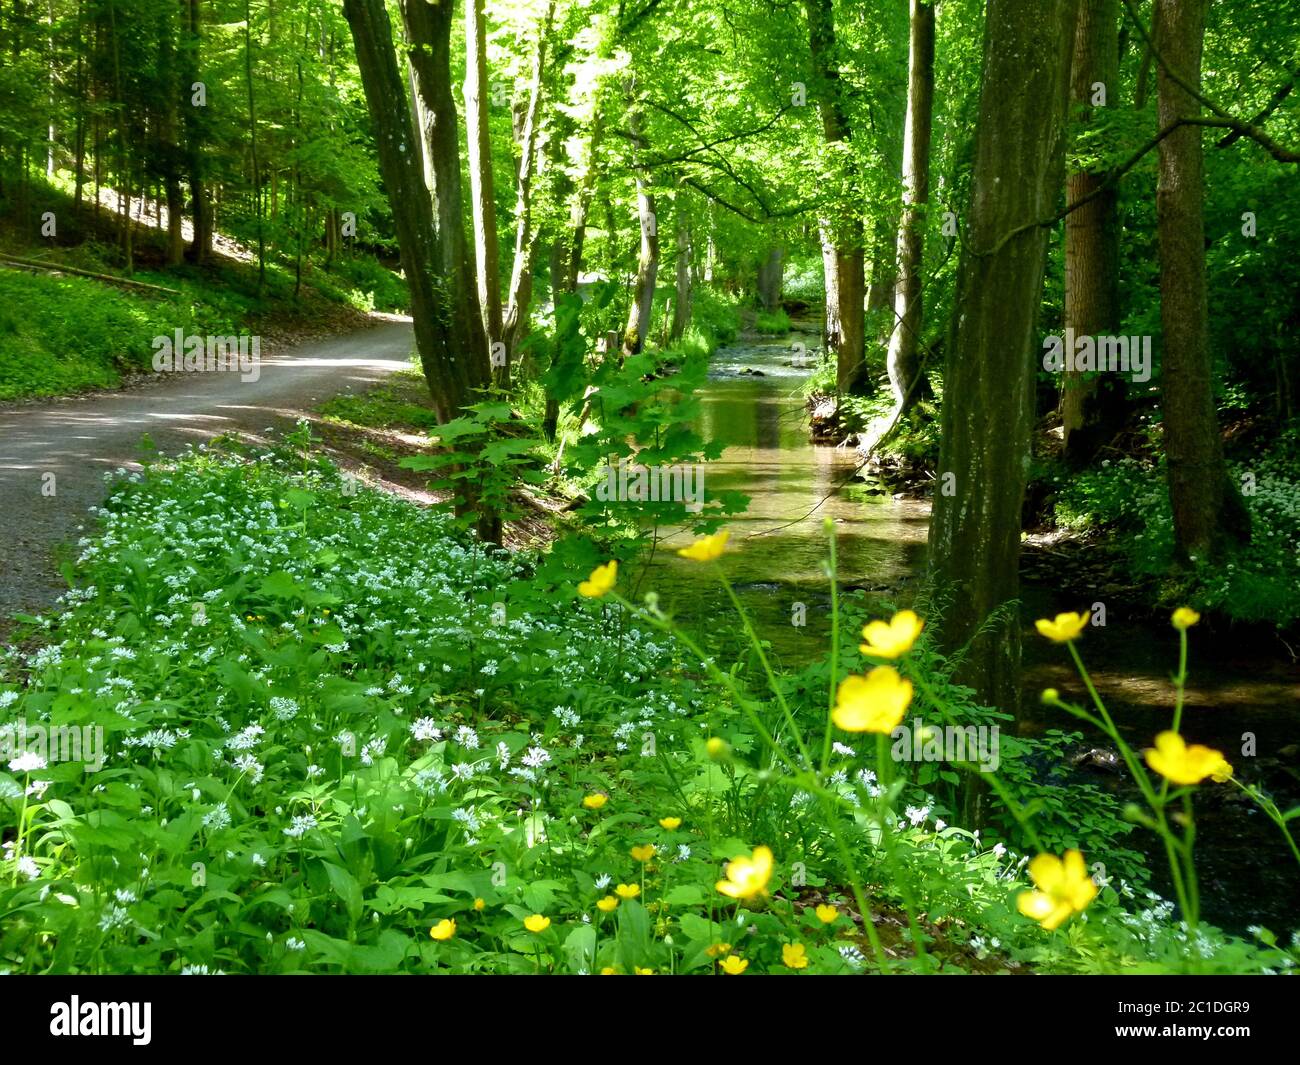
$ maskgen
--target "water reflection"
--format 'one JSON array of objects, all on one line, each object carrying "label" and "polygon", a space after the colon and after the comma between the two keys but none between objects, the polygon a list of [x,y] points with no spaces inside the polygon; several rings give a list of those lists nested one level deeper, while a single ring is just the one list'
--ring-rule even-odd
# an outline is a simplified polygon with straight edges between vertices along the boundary
[{"label": "water reflection", "polygon": [[[840,573],[847,584],[885,594],[904,588],[918,571],[927,535],[927,504],[868,495],[850,484],[857,461],[853,449],[809,444],[799,387],[810,371],[791,366],[793,340],[812,346],[814,336],[737,345],[717,353],[708,383],[701,391],[698,427],[704,437],[724,444],[723,456],[706,467],[706,489],[710,495],[723,490],[742,491],[752,499],[746,513],[728,521],[734,547],[726,556],[726,572],[762,632],[782,658],[803,662],[821,652],[828,627],[829,596],[825,567],[827,545],[821,522],[828,516],[837,520]],[[658,588],[667,607],[689,605],[691,619],[716,619],[731,612],[723,591],[701,580],[698,566],[674,556],[672,550],[692,539],[688,530],[669,531],[647,586]],[[806,625],[794,625],[797,602],[806,606]]]}]

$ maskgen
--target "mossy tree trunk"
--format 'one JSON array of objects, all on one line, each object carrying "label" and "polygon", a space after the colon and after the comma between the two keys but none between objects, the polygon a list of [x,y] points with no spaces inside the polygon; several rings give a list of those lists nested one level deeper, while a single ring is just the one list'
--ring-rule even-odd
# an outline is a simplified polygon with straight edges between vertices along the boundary
[{"label": "mossy tree trunk", "polygon": [[[1068,204],[1095,197],[1066,217],[1065,252],[1065,325],[1077,337],[1117,335],[1121,325],[1119,282],[1120,238],[1117,189],[1113,186],[1100,191],[1107,177],[1103,166],[1072,171],[1067,177],[1066,192]],[[1071,76],[1071,103],[1085,125],[1098,121],[1100,109],[1117,106],[1119,86],[1119,0],[1091,0],[1079,4]],[[1122,427],[1126,408],[1124,380],[1115,373],[1091,374],[1068,368],[1064,371],[1061,407],[1066,461],[1077,467],[1089,464]]]},{"label": "mossy tree trunk", "polygon": [[971,197],[946,355],[941,451],[929,542],[930,568],[934,594],[943,613],[937,634],[944,652],[961,655],[956,679],[974,688],[980,702],[1016,714],[1019,704],[1020,621],[1011,605],[1017,598],[1022,505],[1030,459],[1038,317],[1045,269],[1048,229],[1036,223],[1055,213],[1064,174],[1063,142],[1076,0],[992,0],[988,6]]},{"label": "mossy tree trunk", "polygon": [[[1186,125],[1160,142],[1156,204],[1160,261],[1163,432],[1176,545],[1184,560],[1204,560],[1219,557],[1232,543],[1249,538],[1249,517],[1227,470],[1213,397],[1206,289],[1203,205],[1204,192],[1202,128]],[[1207,0],[1156,0],[1157,45],[1163,61],[1190,85],[1199,86]],[[1162,130],[1183,117],[1198,118],[1201,105],[1174,81],[1163,64],[1158,72],[1158,117]]]}]

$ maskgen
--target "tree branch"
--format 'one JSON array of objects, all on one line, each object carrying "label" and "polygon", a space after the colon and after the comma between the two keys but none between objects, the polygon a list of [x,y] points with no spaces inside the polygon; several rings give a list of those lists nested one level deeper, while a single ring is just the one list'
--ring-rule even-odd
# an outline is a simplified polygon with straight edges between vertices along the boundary
[{"label": "tree branch", "polygon": [[1159,50],[1151,34],[1142,21],[1134,5],[1134,0],[1123,0],[1126,10],[1156,61],[1170,79],[1220,120],[1216,123],[1198,122],[1194,124],[1218,125],[1231,130],[1239,137],[1245,137],[1256,142],[1278,161],[1286,163],[1300,163],[1300,151],[1289,149],[1278,144],[1261,129],[1252,123],[1242,121],[1202,93],[1199,89],[1191,84],[1169,65]]}]

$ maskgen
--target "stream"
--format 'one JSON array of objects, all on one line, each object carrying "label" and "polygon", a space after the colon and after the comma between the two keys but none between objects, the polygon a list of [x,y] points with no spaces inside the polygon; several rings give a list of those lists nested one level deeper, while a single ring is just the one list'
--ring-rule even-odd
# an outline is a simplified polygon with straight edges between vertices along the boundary
[{"label": "stream", "polygon": [[[797,668],[823,653],[829,630],[829,594],[823,568],[827,549],[823,520],[835,518],[841,586],[866,591],[868,600],[909,606],[925,565],[929,500],[892,497],[851,478],[859,459],[853,448],[811,444],[800,386],[811,371],[811,357],[800,366],[795,344],[812,351],[822,343],[816,327],[799,324],[786,338],[745,338],[715,352],[700,400],[699,432],[726,445],[722,457],[705,468],[705,492],[735,489],[750,496],[748,511],[725,522],[732,535],[726,560],[728,577],[775,660]],[[1244,634],[1208,617],[1191,632],[1190,678],[1185,700],[1183,735],[1223,750],[1243,781],[1263,785],[1284,812],[1300,802],[1300,670],[1280,639],[1254,630]],[[1281,935],[1299,926],[1300,870],[1276,827],[1232,786],[1205,785],[1198,794],[1196,843],[1203,919],[1242,935],[1251,925],[1262,925]],[[1177,634],[1162,617],[1126,616],[1122,605],[1108,603],[1106,626],[1089,628],[1078,646],[1104,700],[1129,744],[1143,748],[1171,721],[1174,697],[1170,678],[1177,665]],[[1032,619],[1092,604],[1065,600],[1056,588],[1027,582],[1022,586],[1024,670],[1021,734],[1036,735],[1053,728],[1085,732],[1079,753],[1107,742],[1082,722],[1042,706],[1037,695],[1046,687],[1057,687],[1066,699],[1082,702],[1087,696],[1065,650],[1036,635]],[[725,593],[702,566],[675,557],[674,549],[692,540],[686,530],[673,530],[658,548],[645,582],[690,627],[715,633],[739,627]],[[1089,781],[1123,799],[1140,798],[1126,776],[1105,766],[1061,767],[1059,779]],[[1172,899],[1162,846],[1140,827],[1123,842],[1147,855],[1154,889]],[[1255,735],[1255,757],[1241,755],[1245,733]]]}]

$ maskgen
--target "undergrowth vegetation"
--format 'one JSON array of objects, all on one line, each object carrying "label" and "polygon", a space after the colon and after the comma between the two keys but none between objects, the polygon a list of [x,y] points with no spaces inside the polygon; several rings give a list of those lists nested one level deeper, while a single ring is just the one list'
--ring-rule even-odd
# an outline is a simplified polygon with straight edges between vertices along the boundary
[{"label": "undergrowth vegetation", "polygon": [[[139,262],[130,279],[176,293],[124,287],[93,278],[0,265],[0,401],[65,394],[85,389],[115,387],[126,373],[149,372],[154,351],[148,339],[180,330],[199,335],[257,334],[266,320],[307,321],[344,308],[360,311],[400,311],[406,308],[405,281],[369,255],[342,254],[327,266],[305,258],[301,286],[292,256],[273,256],[261,278],[256,265],[222,257],[201,268],[188,265],[161,268],[162,231],[148,231],[140,236]],[[116,247],[91,238],[73,246],[26,240],[0,200],[0,243],[6,251],[34,261],[112,276],[123,276]],[[69,226],[78,219],[66,190],[42,184],[32,191],[39,201],[30,209],[49,208]],[[91,225],[88,208],[79,220]]]},{"label": "undergrowth vegetation", "polygon": [[[980,834],[951,823],[956,774],[943,764],[896,762],[855,716],[872,707],[840,692],[830,730],[827,683],[894,650],[926,709],[972,726],[997,722],[952,683],[923,636],[889,648],[872,626],[865,660],[852,635],[866,618],[852,599],[841,604],[839,637],[825,661],[775,677],[739,615],[734,662],[699,654],[656,596],[637,606],[620,598],[617,571],[588,540],[567,542],[543,557],[484,549],[444,515],[360,486],[302,448],[245,456],[229,445],[115,481],[97,534],[84,542],[59,613],[30,623],[29,637],[0,663],[0,717],[9,740],[18,728],[103,728],[103,765],[90,773],[92,738],[79,761],[21,755],[0,772],[5,857],[0,866],[0,969],[39,972],[851,972],[876,968],[967,971],[1282,970],[1296,952],[1181,924],[1144,886],[1123,842],[1127,824],[1105,795],[1047,795],[1030,773],[1003,773],[1008,825]],[[1049,885],[1020,825],[1051,853],[1079,848],[1107,874],[1069,924],[1030,912]],[[725,570],[724,534],[700,541],[688,556]],[[1002,761],[1028,765],[1026,750],[1004,740]],[[1112,808],[1081,823],[1074,810]]]},{"label": "undergrowth vegetation", "polygon": [[1251,541],[1223,561],[1196,560],[1185,572],[1174,573],[1173,527],[1164,465],[1129,456],[1101,462],[1098,466],[1059,480],[1054,515],[1062,526],[1080,531],[1107,530],[1123,548],[1126,560],[1136,575],[1161,582],[1167,601],[1188,601],[1201,608],[1215,609],[1241,621],[1265,621],[1285,628],[1300,619],[1300,601],[1294,593],[1300,585],[1300,467],[1296,459],[1300,428],[1293,425],[1282,434],[1274,447],[1248,462],[1230,463],[1231,474],[1239,486],[1252,524]]}]

